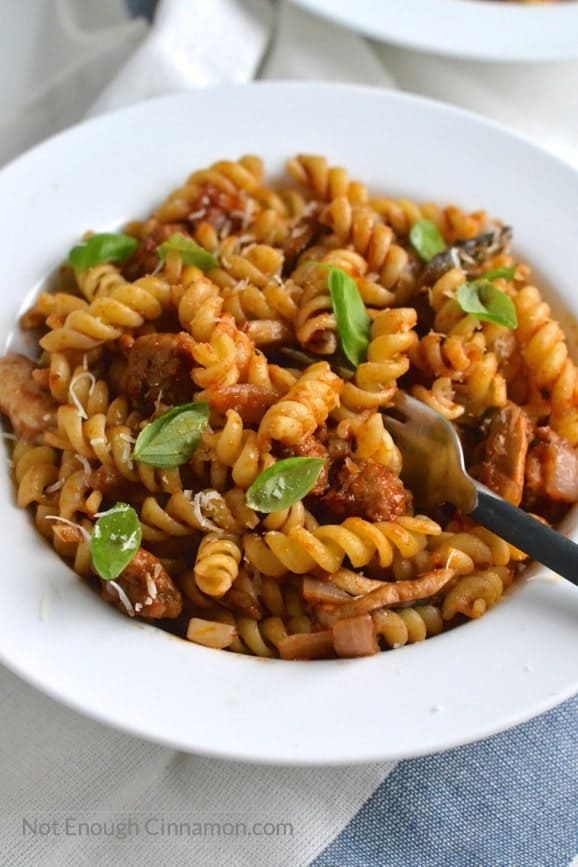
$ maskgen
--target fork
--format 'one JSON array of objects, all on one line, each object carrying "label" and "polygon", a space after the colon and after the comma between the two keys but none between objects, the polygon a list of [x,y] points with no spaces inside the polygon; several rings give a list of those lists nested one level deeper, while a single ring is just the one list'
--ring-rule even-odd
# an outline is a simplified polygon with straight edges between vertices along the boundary
[{"label": "fork", "polygon": [[578,585],[578,545],[569,539],[498,496],[470,476],[466,471],[462,446],[456,430],[443,416],[425,404],[410,396],[397,392],[392,407],[383,412],[384,423],[402,452],[403,460],[402,478],[412,492],[419,506],[426,508],[449,502],[487,528],[531,557],[572,582]]}]

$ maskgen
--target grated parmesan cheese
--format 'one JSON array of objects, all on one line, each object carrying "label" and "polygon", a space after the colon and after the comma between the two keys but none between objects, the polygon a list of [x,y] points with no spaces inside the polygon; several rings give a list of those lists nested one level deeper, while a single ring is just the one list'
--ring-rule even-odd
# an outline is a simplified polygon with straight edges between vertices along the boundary
[{"label": "grated parmesan cheese", "polygon": [[136,443],[136,438],[135,438],[130,434],[127,432],[123,431],[119,434],[119,438],[125,442],[133,444]]},{"label": "grated parmesan cheese", "polygon": [[137,537],[137,531],[133,531],[130,536],[127,537],[121,546],[121,551],[130,550],[135,544]]},{"label": "grated parmesan cheese", "polygon": [[145,575],[146,584],[147,588],[148,596],[151,600],[151,601],[156,599],[158,595],[156,584],[150,574],[147,572]]},{"label": "grated parmesan cheese", "polygon": [[75,454],[75,458],[80,462],[86,475],[90,475],[92,469],[90,464],[87,458],[79,454]]},{"label": "grated parmesan cheese", "polygon": [[305,235],[307,231],[307,228],[299,225],[294,225],[289,233],[289,237],[293,239],[297,239]]},{"label": "grated parmesan cheese", "polygon": [[127,511],[126,505],[122,504],[116,504],[116,505],[107,510],[96,512],[92,516],[97,518],[113,514],[116,512],[122,512]]},{"label": "grated parmesan cheese", "polygon": [[163,393],[163,389],[161,388],[159,392],[155,401],[155,411],[158,412],[160,407]]},{"label": "grated parmesan cheese", "polygon": [[198,210],[194,212],[189,213],[188,218],[190,220],[202,219],[205,215],[207,210],[203,208]]},{"label": "grated parmesan cheese", "polygon": [[255,241],[255,237],[251,234],[244,234],[237,237],[237,241],[240,247],[245,244],[252,244],[254,247]]},{"label": "grated parmesan cheese", "polygon": [[44,520],[52,520],[66,524],[79,530],[83,536],[85,540],[89,542],[91,537],[87,530],[81,525],[63,517],[56,515],[46,515]]},{"label": "grated parmesan cheese", "polygon": [[311,216],[317,211],[318,205],[317,201],[312,200],[304,205],[301,214],[303,216]]},{"label": "grated parmesan cheese", "polygon": [[56,481],[56,482],[45,488],[45,493],[51,494],[61,489],[65,483],[65,479],[60,479]]},{"label": "grated parmesan cheese", "polygon": [[68,388],[68,395],[71,402],[75,407],[80,417],[86,420],[88,417],[87,412],[76,394],[75,389],[76,385],[83,379],[87,378],[90,382],[89,395],[91,395],[96,384],[96,380],[93,374],[87,370],[83,370],[82,372],[74,376],[71,381]]},{"label": "grated parmesan cheese", "polygon": [[106,581],[106,588],[111,587],[115,589],[117,593],[118,597],[125,609],[128,615],[132,617],[136,613],[126,593],[123,589],[117,582],[113,580]]},{"label": "grated parmesan cheese", "polygon": [[134,470],[134,464],[131,458],[131,453],[130,444],[126,441],[124,441],[121,456],[121,461],[127,464],[128,470]]},{"label": "grated parmesan cheese", "polygon": [[199,529],[223,533],[223,528],[216,524],[204,515],[202,510],[208,506],[213,500],[221,501],[221,495],[215,490],[207,490],[196,493],[192,501],[192,507],[194,516],[198,524]]},{"label": "grated parmesan cheese", "polygon": [[226,219],[223,223],[221,228],[219,232],[219,238],[223,239],[224,238],[229,236],[232,228],[232,224],[230,220]]}]

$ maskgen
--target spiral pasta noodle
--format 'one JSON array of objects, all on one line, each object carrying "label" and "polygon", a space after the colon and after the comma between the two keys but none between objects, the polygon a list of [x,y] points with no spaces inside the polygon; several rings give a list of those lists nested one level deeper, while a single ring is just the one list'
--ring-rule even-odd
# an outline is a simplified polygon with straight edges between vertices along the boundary
[{"label": "spiral pasta noodle", "polygon": [[307,369],[282,399],[265,413],[259,427],[259,438],[263,441],[277,440],[287,445],[298,443],[304,437],[314,432],[316,428],[324,422],[332,410],[338,407],[342,383],[325,362],[319,362]]},{"label": "spiral pasta noodle", "polygon": [[45,351],[52,352],[67,350],[91,350],[105,342],[119,338],[125,331],[137,329],[145,323],[159,318],[169,298],[170,288],[162,279],[152,276],[141,278],[133,284],[123,283],[115,287],[110,293],[94,299],[86,309],[75,309],[70,312],[62,325],[51,330],[41,339],[40,344]]}]

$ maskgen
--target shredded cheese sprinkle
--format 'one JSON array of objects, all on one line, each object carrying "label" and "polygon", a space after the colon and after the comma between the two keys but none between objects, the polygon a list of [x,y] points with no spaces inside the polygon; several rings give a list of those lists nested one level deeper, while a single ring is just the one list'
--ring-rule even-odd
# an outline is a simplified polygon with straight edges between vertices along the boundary
[{"label": "shredded cheese sprinkle", "polygon": [[84,537],[85,541],[89,542],[91,537],[89,532],[81,525],[63,517],[56,515],[46,515],[44,520],[51,520],[63,523],[79,530]]},{"label": "shredded cheese sprinkle", "polygon": [[68,389],[68,395],[70,400],[74,405],[80,417],[86,420],[88,415],[85,409],[75,391],[76,385],[82,380],[86,378],[90,381],[89,395],[91,395],[96,384],[96,380],[93,374],[89,370],[85,370],[75,375],[71,380]]},{"label": "shredded cheese sprinkle", "polygon": [[311,201],[306,203],[302,211],[302,216],[310,216],[317,211],[318,205],[316,201]]},{"label": "shredded cheese sprinkle", "polygon": [[61,489],[65,483],[65,479],[60,479],[55,482],[49,486],[45,488],[45,493],[51,494]]},{"label": "shredded cheese sprinkle", "polygon": [[194,517],[198,524],[199,529],[219,532],[223,532],[223,528],[217,525],[203,514],[203,509],[208,507],[211,502],[218,501],[222,499],[220,494],[215,490],[207,490],[196,493],[192,501],[192,506]]},{"label": "shredded cheese sprinkle", "polygon": [[158,594],[156,585],[151,575],[147,572],[145,576],[147,591],[150,599],[152,600],[156,599]]},{"label": "shredded cheese sprinkle", "polygon": [[123,431],[119,434],[119,438],[125,442],[133,444],[136,443],[136,438],[135,438],[130,434],[127,432]]},{"label": "shredded cheese sprinkle", "polygon": [[75,453],[75,458],[80,462],[86,475],[90,475],[92,469],[90,464],[86,457]]},{"label": "shredded cheese sprinkle", "polygon": [[131,458],[131,450],[129,442],[125,441],[124,440],[121,455],[121,461],[127,464],[128,470],[134,470],[134,464]]},{"label": "shredded cheese sprinkle", "polygon": [[118,583],[113,580],[110,580],[106,582],[107,589],[109,586],[116,590],[118,597],[125,609],[127,613],[130,617],[134,617],[135,611],[126,593],[123,589]]},{"label": "shredded cheese sprinkle", "polygon": [[121,546],[121,551],[129,550],[134,547],[136,541],[137,535],[137,531],[133,531],[123,542]]}]

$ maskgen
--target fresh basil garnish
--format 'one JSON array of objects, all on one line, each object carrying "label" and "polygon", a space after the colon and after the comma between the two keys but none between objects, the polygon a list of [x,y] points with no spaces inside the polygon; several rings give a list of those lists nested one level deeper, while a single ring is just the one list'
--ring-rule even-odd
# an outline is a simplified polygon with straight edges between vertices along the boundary
[{"label": "fresh basil garnish", "polygon": [[77,273],[81,273],[101,263],[121,261],[125,259],[136,250],[138,243],[136,239],[124,234],[101,233],[91,235],[70,250],[68,260]]},{"label": "fresh basil garnish", "polygon": [[246,492],[246,503],[251,508],[264,513],[270,513],[288,508],[303,498],[315,484],[325,462],[323,458],[294,457],[279,461],[261,473]]},{"label": "fresh basil garnish", "polygon": [[409,234],[409,240],[421,259],[427,262],[439,253],[446,250],[446,245],[437,227],[432,221],[425,219],[420,219],[411,228]]},{"label": "fresh basil garnish", "polygon": [[202,432],[208,423],[209,413],[208,404],[199,402],[181,405],[167,412],[146,426],[140,433],[135,444],[132,457],[136,460],[160,468],[168,468],[182,465],[191,457],[199,442]]},{"label": "fresh basil garnish", "polygon": [[330,263],[316,262],[315,264],[328,269],[328,288],[335,318],[341,347],[345,356],[355,367],[365,359],[369,343],[370,327],[370,320],[361,297],[355,280],[344,271],[331,265]]},{"label": "fresh basil garnish", "polygon": [[158,254],[161,260],[164,260],[169,252],[173,251],[178,252],[184,264],[195,266],[204,272],[217,268],[219,264],[218,259],[211,253],[207,251],[193,240],[181,234],[175,233],[158,247]]},{"label": "fresh basil garnish", "polygon": [[126,567],[130,562],[139,548],[142,535],[141,526],[136,511],[130,506],[124,503],[118,503],[113,507],[101,515],[95,524],[90,539],[90,551],[94,567],[99,576],[106,581],[115,579]]},{"label": "fresh basil garnish", "polygon": [[457,290],[455,297],[462,310],[477,317],[478,319],[495,323],[513,329],[517,327],[517,318],[515,306],[511,298],[488,282],[483,280],[463,283]]},{"label": "fresh basil garnish", "polygon": [[516,270],[516,266],[509,267],[503,267],[490,270],[482,274],[481,277],[482,279],[491,280],[501,278],[511,280],[514,278]]}]

